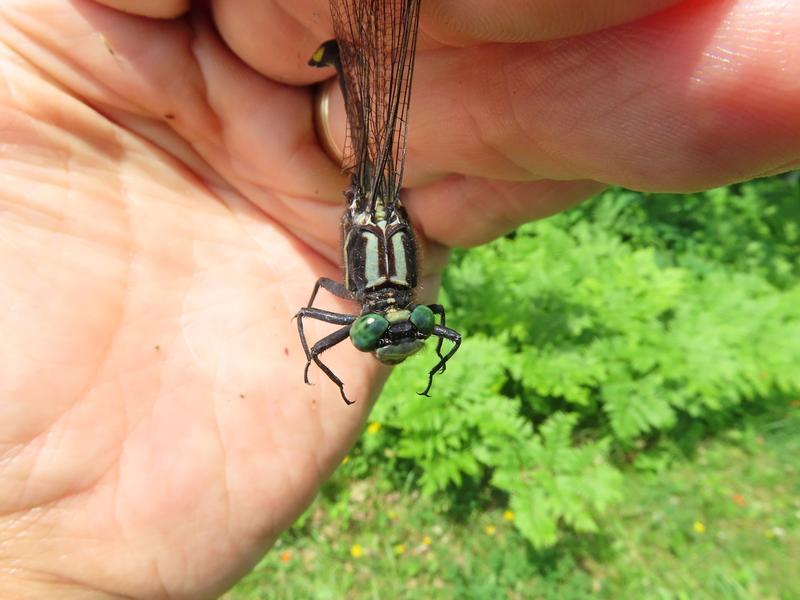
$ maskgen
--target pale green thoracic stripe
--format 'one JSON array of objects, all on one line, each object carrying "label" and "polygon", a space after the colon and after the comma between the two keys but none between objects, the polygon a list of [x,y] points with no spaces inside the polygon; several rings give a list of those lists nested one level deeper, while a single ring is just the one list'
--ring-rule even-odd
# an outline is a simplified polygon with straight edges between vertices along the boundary
[{"label": "pale green thoracic stripe", "polygon": [[395,268],[395,272],[391,279],[394,282],[408,285],[408,278],[407,265],[404,245],[405,233],[401,232],[392,236],[392,246]]},{"label": "pale green thoracic stripe", "polygon": [[365,273],[366,287],[368,288],[379,285],[385,281],[385,278],[381,276],[381,269],[379,263],[378,238],[373,233],[363,232],[362,234],[366,242],[365,253],[365,266],[364,264]]}]

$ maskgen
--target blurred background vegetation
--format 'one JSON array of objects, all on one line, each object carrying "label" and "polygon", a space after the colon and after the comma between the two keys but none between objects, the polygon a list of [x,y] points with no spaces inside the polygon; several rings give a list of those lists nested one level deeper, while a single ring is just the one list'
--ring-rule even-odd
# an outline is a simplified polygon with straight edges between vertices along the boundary
[{"label": "blurred background vegetation", "polygon": [[313,506],[252,573],[225,598],[633,598],[637,599],[800,598],[800,355],[800,177],[793,173],[695,194],[644,194],[614,188],[572,211],[528,225],[485,247],[457,252],[444,277],[442,296],[449,322],[465,335],[462,349],[434,385],[431,398],[419,397],[430,361],[417,358],[395,370],[362,437]]}]

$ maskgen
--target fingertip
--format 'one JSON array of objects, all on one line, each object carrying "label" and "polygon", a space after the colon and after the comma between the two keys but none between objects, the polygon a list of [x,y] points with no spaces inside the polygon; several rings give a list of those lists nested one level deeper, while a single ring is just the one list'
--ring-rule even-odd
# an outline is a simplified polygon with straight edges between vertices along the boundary
[{"label": "fingertip", "polygon": [[145,17],[159,19],[173,19],[182,15],[188,11],[190,6],[190,0],[95,0],[98,4],[130,14]]},{"label": "fingertip", "polygon": [[440,0],[439,2],[423,4],[423,26],[426,34],[441,42],[454,45],[489,42],[518,43],[557,39],[584,34],[635,20],[678,3],[681,0],[594,0],[590,3],[583,0],[510,0],[500,3],[492,3],[481,0]]}]

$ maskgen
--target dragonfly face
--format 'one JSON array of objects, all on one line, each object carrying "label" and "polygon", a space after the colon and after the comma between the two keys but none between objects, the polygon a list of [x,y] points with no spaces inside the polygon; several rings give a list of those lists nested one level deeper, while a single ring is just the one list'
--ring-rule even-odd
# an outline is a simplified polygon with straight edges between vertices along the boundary
[{"label": "dragonfly face", "polygon": [[426,305],[417,305],[411,310],[389,309],[385,314],[369,313],[360,316],[351,326],[350,337],[354,347],[363,352],[371,352],[383,364],[396,365],[417,352],[424,346],[425,340],[434,332],[435,318],[433,311]]}]

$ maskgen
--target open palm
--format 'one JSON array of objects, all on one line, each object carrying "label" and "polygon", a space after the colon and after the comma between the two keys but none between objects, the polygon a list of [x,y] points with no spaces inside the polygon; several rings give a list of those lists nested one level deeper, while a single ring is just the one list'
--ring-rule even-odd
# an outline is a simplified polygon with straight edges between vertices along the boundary
[{"label": "open palm", "polygon": [[[303,66],[310,52],[331,33],[326,0],[277,5],[249,0],[219,2],[190,10],[187,2],[17,0],[0,5],[0,249],[2,344],[0,363],[1,591],[59,588],[59,597],[85,596],[88,590],[135,597],[212,597],[235,581],[299,514],[353,441],[386,372],[345,344],[329,358],[357,404],[345,407],[335,386],[312,370],[313,387],[302,383],[304,360],[291,317],[306,301],[316,276],[338,277],[338,223],[345,180],[317,145],[312,126],[309,86],[320,74]],[[780,49],[775,45],[743,64],[737,78],[710,65],[695,86],[708,39],[738,14],[758,2],[697,3],[607,31],[674,1],[653,1],[632,8],[569,19],[544,11],[535,27],[520,32],[501,20],[477,30],[461,27],[455,3],[425,14],[411,128],[407,203],[424,241],[426,262],[424,294],[431,301],[448,246],[480,243],[530,219],[570,205],[612,181],[649,189],[701,187],[789,168],[798,158],[797,73],[769,66]],[[651,94],[642,82],[660,61],[666,88]],[[523,41],[569,37],[591,28],[596,33],[554,42],[480,45],[479,41]],[[613,61],[600,54],[614,38],[630,42]],[[681,34],[693,45],[665,60],[658,45],[681,47]],[[742,83],[761,59],[760,87]],[[613,85],[598,78],[605,69],[620,76]],[[771,113],[752,115],[770,97]],[[636,46],[644,31],[653,47]],[[354,310],[329,298],[331,309]],[[784,28],[800,27],[784,17]]]}]

